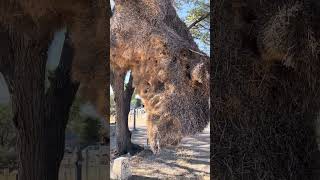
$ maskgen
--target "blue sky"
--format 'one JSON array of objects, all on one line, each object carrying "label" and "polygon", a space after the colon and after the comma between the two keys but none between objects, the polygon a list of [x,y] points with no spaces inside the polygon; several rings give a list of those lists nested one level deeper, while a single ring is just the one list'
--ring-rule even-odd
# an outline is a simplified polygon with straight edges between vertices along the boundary
[{"label": "blue sky", "polygon": [[[177,13],[180,18],[181,18],[184,22],[188,13],[195,5],[194,3],[190,2],[191,3],[186,3],[181,6],[181,8],[177,9]],[[208,56],[210,53],[210,47],[206,45],[202,42],[199,40],[195,39],[195,41],[199,47],[200,49],[201,50],[207,54]]]}]

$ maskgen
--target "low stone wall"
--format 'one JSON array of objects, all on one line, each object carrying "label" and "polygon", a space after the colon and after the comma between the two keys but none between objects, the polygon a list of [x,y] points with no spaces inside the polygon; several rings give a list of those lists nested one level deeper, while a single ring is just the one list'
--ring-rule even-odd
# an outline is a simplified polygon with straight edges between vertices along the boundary
[{"label": "low stone wall", "polygon": [[[79,154],[77,151],[70,153],[65,153],[64,157],[61,163],[59,173],[59,180],[103,180],[110,179],[109,174],[110,170],[106,163],[109,163],[109,159],[107,155],[109,152],[109,148],[105,146],[89,146]],[[6,168],[4,169],[0,169],[0,180],[16,180],[18,174],[17,170],[10,171]]]},{"label": "low stone wall", "polygon": [[18,174],[17,170],[10,171],[9,168],[4,168],[6,169],[0,169],[0,180],[17,180],[17,174]]},{"label": "low stone wall", "polygon": [[108,157],[106,156],[109,152],[109,148],[105,146],[90,146],[83,150],[80,154],[76,152],[70,153],[65,154],[63,161],[62,161],[59,173],[59,180],[102,180],[109,179],[109,171],[107,164],[109,161]]}]

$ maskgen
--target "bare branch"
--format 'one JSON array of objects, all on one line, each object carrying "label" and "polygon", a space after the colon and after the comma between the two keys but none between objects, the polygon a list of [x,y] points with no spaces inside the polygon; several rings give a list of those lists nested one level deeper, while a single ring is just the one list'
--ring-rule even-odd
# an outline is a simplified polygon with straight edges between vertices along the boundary
[{"label": "bare branch", "polygon": [[209,12],[203,15],[198,19],[191,24],[188,28],[188,30],[189,30],[199,23],[200,22],[205,19],[211,14]]}]

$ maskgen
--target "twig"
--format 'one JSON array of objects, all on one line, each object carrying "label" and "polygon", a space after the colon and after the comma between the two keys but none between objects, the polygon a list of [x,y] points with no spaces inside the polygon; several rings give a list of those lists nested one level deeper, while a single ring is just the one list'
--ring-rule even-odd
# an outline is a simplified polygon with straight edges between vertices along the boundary
[{"label": "twig", "polygon": [[191,24],[188,28],[188,30],[189,30],[195,26],[197,24],[208,17],[210,14],[209,12],[203,15],[198,19]]}]

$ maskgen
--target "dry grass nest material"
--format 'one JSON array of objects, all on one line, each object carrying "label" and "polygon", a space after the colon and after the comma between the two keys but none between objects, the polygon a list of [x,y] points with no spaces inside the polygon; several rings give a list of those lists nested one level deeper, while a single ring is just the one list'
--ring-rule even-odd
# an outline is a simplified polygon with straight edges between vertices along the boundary
[{"label": "dry grass nest material", "polygon": [[[216,22],[215,43],[216,53],[214,58],[215,62],[212,92],[211,134],[212,158],[214,178],[221,179],[311,179],[319,176],[320,165],[315,161],[319,159],[319,152],[317,148],[315,129],[315,121],[320,108],[320,62],[317,55],[319,52],[308,46],[308,39],[301,41],[301,34],[307,35],[306,31],[290,36],[291,39],[284,39],[290,44],[294,44],[294,40],[301,43],[292,55],[295,66],[287,66],[282,60],[276,61],[267,61],[260,56],[262,51],[256,52],[250,46],[244,47],[240,42],[247,40],[241,31],[235,28],[227,17],[216,16],[214,22]],[[310,23],[309,18],[299,14],[303,18]],[[311,25],[306,23],[304,27],[315,28]],[[319,36],[315,33],[314,38],[319,40]],[[220,9],[222,3],[217,2]],[[257,43],[263,43],[258,38]],[[276,49],[272,52],[281,52]]]}]

